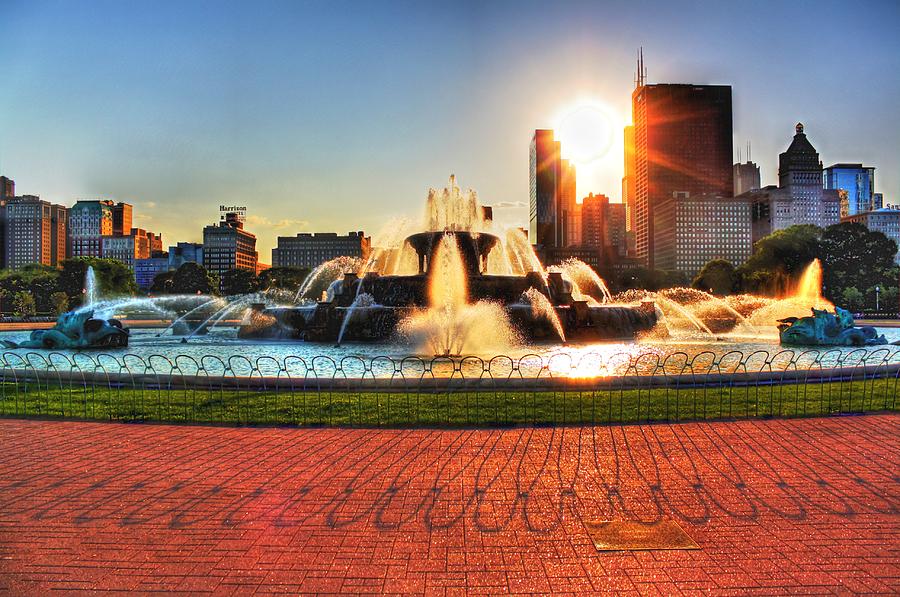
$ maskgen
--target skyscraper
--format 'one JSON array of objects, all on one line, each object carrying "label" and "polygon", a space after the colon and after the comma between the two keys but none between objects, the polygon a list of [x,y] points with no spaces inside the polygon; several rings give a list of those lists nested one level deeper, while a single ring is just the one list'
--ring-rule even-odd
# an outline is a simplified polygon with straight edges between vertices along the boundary
[{"label": "skyscraper", "polygon": [[563,246],[572,246],[581,244],[581,213],[580,206],[577,201],[576,188],[576,167],[566,159],[562,159],[560,182],[558,192],[558,201],[560,217],[563,228],[561,235]]},{"label": "skyscraper", "polygon": [[639,76],[637,86],[632,95],[634,129],[635,179],[633,203],[636,255],[652,268],[671,269],[675,268],[675,229],[655,225],[659,218],[675,223],[675,201],[704,195],[731,197],[733,192],[732,146],[732,95],[731,86],[679,84],[644,84],[643,76]]},{"label": "skyscraper", "polygon": [[530,216],[529,237],[534,245],[544,248],[560,248],[573,244],[573,240],[577,239],[578,233],[572,229],[577,221],[576,171],[574,165],[560,158],[560,143],[554,139],[554,131],[545,129],[539,129],[534,132],[530,147]]},{"label": "skyscraper", "polygon": [[113,235],[113,210],[115,203],[109,200],[79,200],[69,209],[69,225],[68,229],[69,241],[69,256],[74,257],[102,257],[102,237]]},{"label": "skyscraper", "polygon": [[622,201],[625,205],[627,230],[632,231],[635,226],[634,193],[635,193],[635,174],[636,166],[634,146],[635,140],[634,125],[625,126],[624,133],[624,175],[622,181]]},{"label": "skyscraper", "polygon": [[65,239],[66,207],[52,204],[35,196],[26,195],[10,199],[7,203],[6,267],[14,269],[32,264],[57,265],[65,256],[65,242],[59,238]]},{"label": "skyscraper", "polygon": [[865,212],[871,211],[880,207],[875,205],[874,178],[875,167],[867,167],[859,163],[839,163],[824,169],[824,189],[842,190],[847,192],[847,211],[845,215],[850,216]]},{"label": "skyscraper", "polygon": [[795,135],[787,150],[779,155],[779,187],[770,186],[757,190],[751,191],[741,196],[752,201],[753,242],[773,232],[793,225],[810,224],[823,228],[840,222],[841,190],[823,189],[823,169],[818,153],[805,135],[802,123],[798,123],[795,128]]},{"label": "skyscraper", "polygon": [[535,130],[530,147],[530,212],[529,235],[533,245],[558,247],[557,225],[557,207],[556,192],[560,175],[560,144],[554,140],[553,130]]},{"label": "skyscraper", "polygon": [[8,201],[15,197],[15,184],[13,180],[5,176],[0,176],[0,267],[6,267],[6,234],[7,230],[6,219],[6,206]]},{"label": "skyscraper", "polygon": [[6,199],[10,199],[15,197],[15,182],[11,179],[5,176],[0,176],[0,200]]},{"label": "skyscraper", "polygon": [[590,193],[582,199],[581,209],[582,221],[582,246],[601,249],[607,257],[615,259],[625,256],[626,252],[626,206],[622,203],[612,203],[606,195]]},{"label": "skyscraper", "polygon": [[734,188],[733,193],[735,197],[749,191],[759,189],[761,185],[760,170],[757,164],[749,160],[743,163],[737,163],[733,165],[734,173]]},{"label": "skyscraper", "polygon": [[113,225],[112,234],[116,236],[125,236],[129,235],[132,227],[133,213],[133,206],[127,203],[119,202],[112,206],[112,213]]},{"label": "skyscraper", "polygon": [[256,249],[256,236],[244,229],[242,219],[238,213],[226,213],[223,220],[216,225],[206,226],[203,230],[203,265],[209,271],[220,275],[232,269],[242,269],[256,272],[258,261],[258,255]]}]

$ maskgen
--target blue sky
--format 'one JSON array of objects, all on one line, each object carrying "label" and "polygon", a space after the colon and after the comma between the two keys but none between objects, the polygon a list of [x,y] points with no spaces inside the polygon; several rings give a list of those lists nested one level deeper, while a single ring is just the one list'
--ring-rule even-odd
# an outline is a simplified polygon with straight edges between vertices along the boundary
[{"label": "blue sky", "polygon": [[[528,191],[528,146],[533,128],[552,126],[559,113],[583,98],[605,105],[616,127],[629,121],[635,50],[643,44],[650,81],[731,84],[734,89],[735,147],[750,141],[765,183],[776,182],[777,154],[785,149],[799,120],[826,162],[861,161],[876,167],[876,186],[891,203],[900,201],[900,2],[881,2],[381,2],[55,2],[0,0],[0,77],[0,172],[17,180],[17,191],[68,204],[81,197],[106,197],[134,202],[140,226],[164,233],[164,241],[199,240],[203,224],[216,221],[219,204],[246,204],[266,263],[277,235],[291,235],[301,230],[379,230],[392,214],[421,214],[426,188],[441,185],[452,171],[463,185],[477,189],[484,203],[498,205],[497,218],[526,224]],[[579,171],[578,196],[600,191],[618,200],[623,166],[619,132],[608,155]]]}]

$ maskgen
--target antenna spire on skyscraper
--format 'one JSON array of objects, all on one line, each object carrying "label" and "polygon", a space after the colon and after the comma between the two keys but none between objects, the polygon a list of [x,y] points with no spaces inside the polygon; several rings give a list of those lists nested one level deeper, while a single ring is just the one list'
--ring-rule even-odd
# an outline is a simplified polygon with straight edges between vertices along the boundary
[{"label": "antenna spire on skyscraper", "polygon": [[640,87],[644,85],[646,80],[646,70],[644,65],[643,54],[643,50],[642,45],[639,50],[638,62],[637,66],[636,87]]}]

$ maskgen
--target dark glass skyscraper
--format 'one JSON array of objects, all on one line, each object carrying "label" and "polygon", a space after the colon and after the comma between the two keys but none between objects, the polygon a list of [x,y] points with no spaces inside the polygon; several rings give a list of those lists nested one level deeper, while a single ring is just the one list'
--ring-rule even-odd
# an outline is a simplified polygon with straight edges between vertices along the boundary
[{"label": "dark glass skyscraper", "polygon": [[539,129],[534,132],[530,147],[530,213],[529,236],[532,244],[550,247],[561,246],[557,228],[559,217],[557,206],[557,192],[561,175],[560,143],[556,141],[552,130]]},{"label": "dark glass skyscraper", "polygon": [[671,269],[675,267],[675,230],[670,226],[657,225],[657,222],[674,222],[675,202],[681,199],[705,195],[731,197],[733,189],[732,146],[732,92],[730,86],[678,84],[639,84],[632,94],[634,131],[635,176],[633,201],[636,254],[652,268]]},{"label": "dark glass skyscraper", "polygon": [[576,168],[566,160],[561,159],[559,142],[554,139],[554,131],[545,129],[537,129],[531,141],[530,152],[530,214],[529,237],[532,244],[547,248],[562,248],[577,243],[580,236],[580,224],[578,218],[576,192]]}]

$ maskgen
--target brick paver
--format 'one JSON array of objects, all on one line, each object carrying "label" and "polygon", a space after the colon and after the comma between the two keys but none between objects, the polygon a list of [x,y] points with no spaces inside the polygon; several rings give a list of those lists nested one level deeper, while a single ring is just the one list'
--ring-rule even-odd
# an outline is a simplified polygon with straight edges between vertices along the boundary
[{"label": "brick paver", "polygon": [[[519,428],[502,430],[366,430],[202,427],[0,420],[0,591],[14,594],[79,589],[214,591],[459,593],[639,591],[643,593],[720,592],[900,592],[900,416],[887,414],[854,417],[611,427]],[[582,524],[585,519],[655,520],[662,517],[676,519],[702,548],[698,551],[596,552]]]}]

